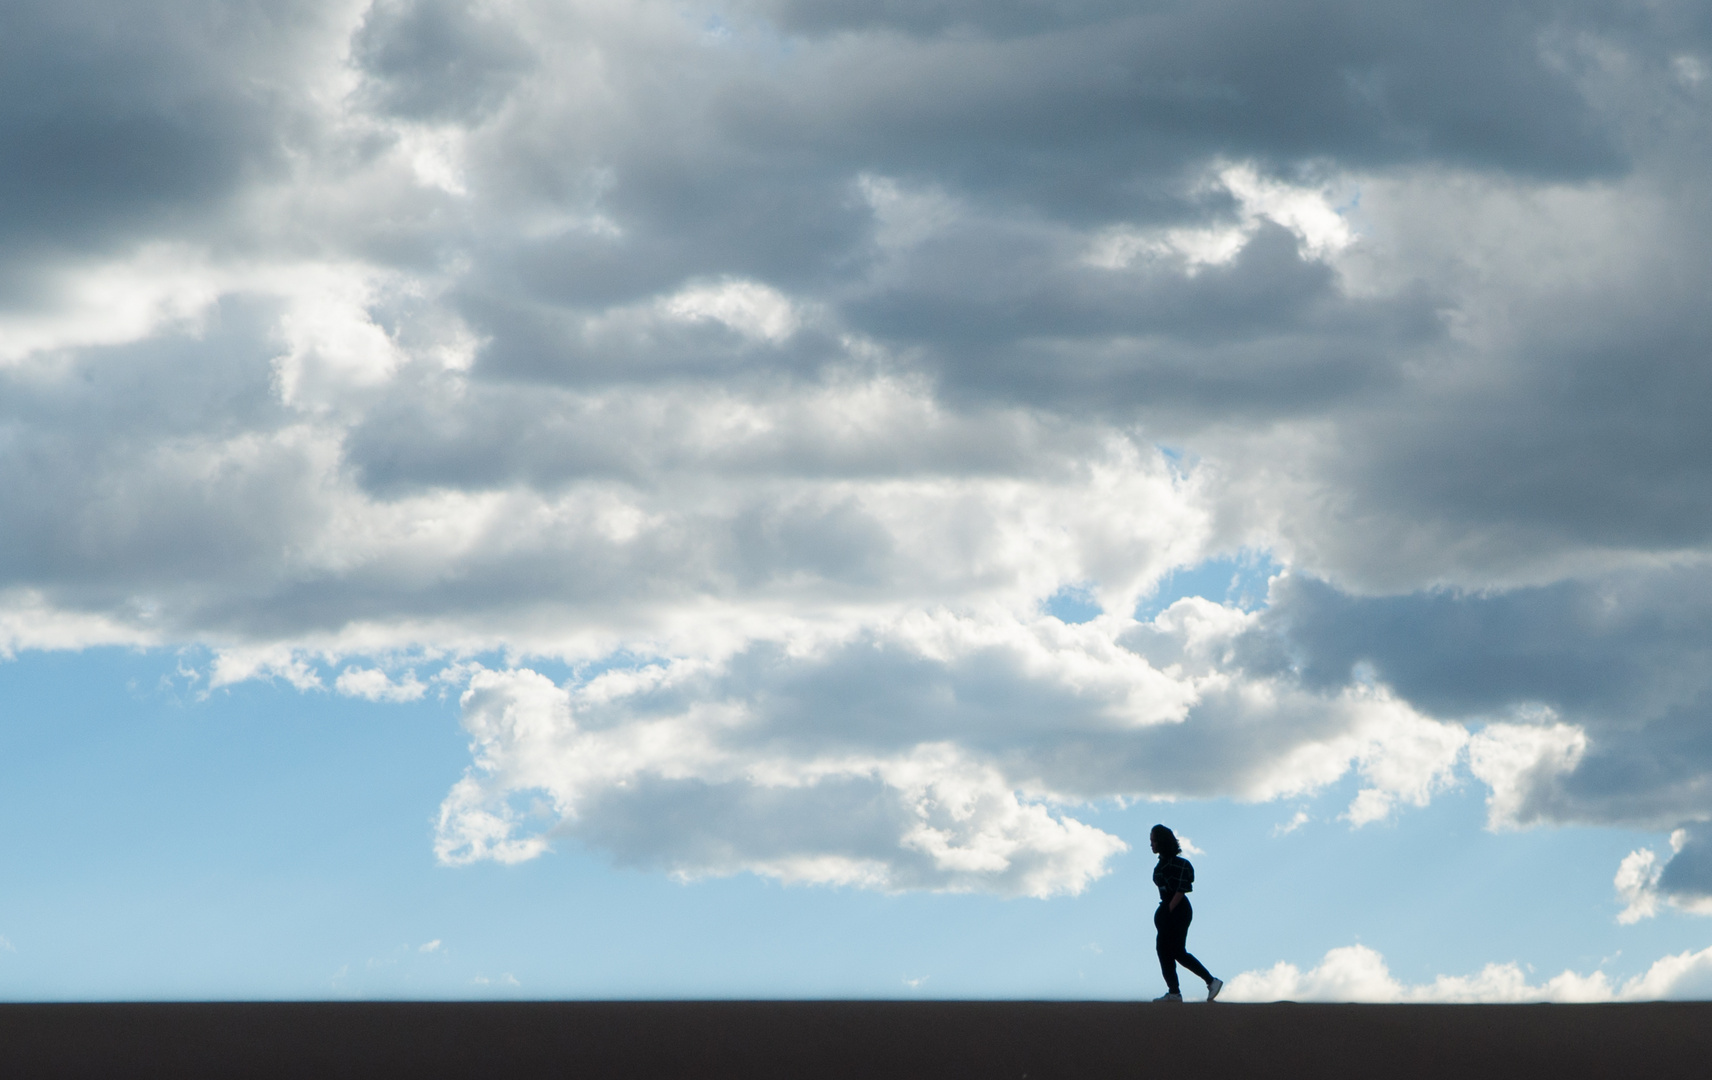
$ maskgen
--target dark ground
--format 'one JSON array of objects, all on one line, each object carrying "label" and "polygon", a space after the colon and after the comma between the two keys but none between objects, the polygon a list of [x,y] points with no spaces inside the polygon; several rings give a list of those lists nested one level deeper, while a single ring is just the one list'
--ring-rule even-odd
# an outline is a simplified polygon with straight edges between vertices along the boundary
[{"label": "dark ground", "polygon": [[245,1003],[0,1005],[0,1077],[176,1078],[533,1077],[834,1078],[850,1077],[1009,1080],[1269,1077],[1466,1080],[1473,1077],[1591,1076],[1637,1078],[1712,1077],[1712,1002],[1611,1005],[1421,1006],[955,1002],[687,1002],[539,1003]]}]

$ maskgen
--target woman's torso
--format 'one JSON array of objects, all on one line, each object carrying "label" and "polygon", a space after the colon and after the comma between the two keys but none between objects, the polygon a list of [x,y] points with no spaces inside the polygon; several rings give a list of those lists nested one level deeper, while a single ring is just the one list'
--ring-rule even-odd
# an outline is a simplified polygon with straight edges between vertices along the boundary
[{"label": "woman's torso", "polygon": [[1161,903],[1168,902],[1173,895],[1180,892],[1186,894],[1192,890],[1194,877],[1193,866],[1179,855],[1161,856],[1153,875],[1154,884],[1159,888]]}]

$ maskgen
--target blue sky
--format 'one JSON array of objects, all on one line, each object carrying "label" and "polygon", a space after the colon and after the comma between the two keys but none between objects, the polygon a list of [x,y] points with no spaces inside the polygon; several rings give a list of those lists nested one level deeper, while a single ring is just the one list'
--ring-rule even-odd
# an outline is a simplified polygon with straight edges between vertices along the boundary
[{"label": "blue sky", "polygon": [[1164,819],[1197,845],[1196,948],[1241,999],[1409,1001],[1631,1000],[1712,995],[1712,307],[1712,17],[1703,3],[1008,0],[289,0],[250,7],[217,0],[27,2],[0,23],[0,800],[0,995],[16,998],[927,995],[1153,997],[1145,830]]}]

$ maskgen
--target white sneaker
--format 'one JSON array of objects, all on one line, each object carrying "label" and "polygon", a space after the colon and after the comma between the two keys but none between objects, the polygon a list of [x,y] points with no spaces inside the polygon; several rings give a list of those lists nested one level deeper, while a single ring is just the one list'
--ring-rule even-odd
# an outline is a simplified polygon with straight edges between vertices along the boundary
[{"label": "white sneaker", "polygon": [[1152,1000],[1157,1003],[1162,1002],[1168,1002],[1181,1003],[1183,1000],[1181,993],[1169,992],[1162,996]]},{"label": "white sneaker", "polygon": [[1208,983],[1208,994],[1206,1000],[1209,1003],[1214,1002],[1224,985],[1223,979],[1213,978]]}]

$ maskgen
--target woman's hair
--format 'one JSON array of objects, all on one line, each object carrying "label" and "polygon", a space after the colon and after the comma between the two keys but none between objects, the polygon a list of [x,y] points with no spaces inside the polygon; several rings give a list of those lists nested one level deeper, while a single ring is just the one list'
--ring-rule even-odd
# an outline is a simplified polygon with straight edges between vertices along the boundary
[{"label": "woman's hair", "polygon": [[1151,828],[1151,838],[1157,845],[1162,856],[1175,856],[1181,853],[1181,847],[1172,830],[1162,824],[1157,824]]}]

